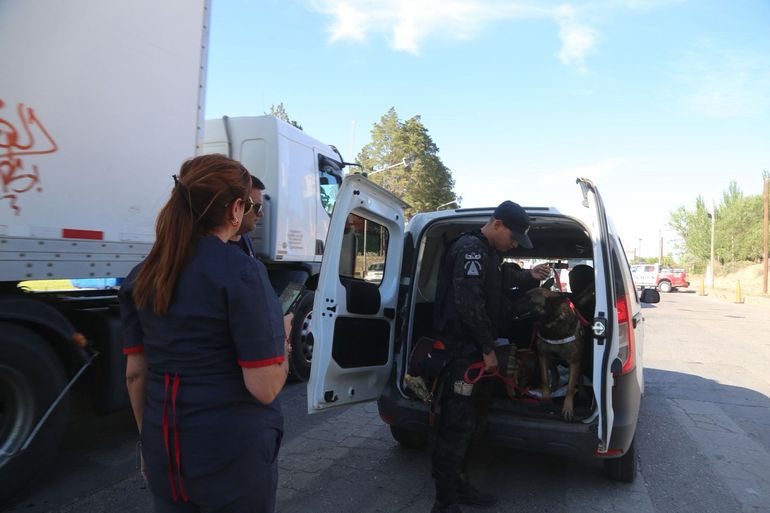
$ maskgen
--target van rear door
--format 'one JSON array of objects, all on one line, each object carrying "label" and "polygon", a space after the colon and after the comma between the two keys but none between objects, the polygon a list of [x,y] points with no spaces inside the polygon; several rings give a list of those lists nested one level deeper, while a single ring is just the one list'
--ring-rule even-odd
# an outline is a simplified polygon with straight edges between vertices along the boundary
[{"label": "van rear door", "polygon": [[[404,210],[408,205],[361,175],[350,175],[344,179],[339,190],[331,219],[314,302],[311,334],[314,344],[313,359],[308,387],[308,412],[312,413],[349,404],[374,400],[378,398],[390,374],[393,360],[396,312],[404,237]],[[369,263],[383,263],[382,281],[368,281],[364,279]]]},{"label": "van rear door", "polygon": [[594,317],[591,322],[591,328],[593,332],[593,373],[592,380],[598,415],[598,432],[599,444],[596,452],[605,453],[609,447],[614,418],[614,412],[612,406],[612,396],[614,381],[611,368],[619,352],[619,346],[615,297],[613,269],[610,246],[610,231],[602,199],[595,185],[588,179],[578,178],[577,182],[580,187],[583,199],[582,205],[589,210],[590,227],[593,249],[596,301],[596,307]]}]

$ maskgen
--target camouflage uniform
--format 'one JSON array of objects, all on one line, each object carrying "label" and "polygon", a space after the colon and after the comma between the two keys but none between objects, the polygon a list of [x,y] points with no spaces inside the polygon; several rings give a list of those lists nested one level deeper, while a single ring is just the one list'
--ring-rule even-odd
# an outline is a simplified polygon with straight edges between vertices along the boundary
[{"label": "camouflage uniform", "polygon": [[[484,420],[489,397],[488,390],[480,384],[462,386],[464,373],[469,364],[483,360],[482,354],[493,351],[501,322],[503,300],[501,258],[479,230],[459,236],[449,243],[442,260],[438,278],[434,314],[434,323],[454,357],[447,369],[443,380],[439,415],[433,457],[433,476],[436,481],[436,504],[433,511],[454,511],[458,503],[486,505],[470,496],[480,494],[469,485],[465,472],[468,449],[478,422]],[[537,286],[538,282],[526,271],[518,271],[514,281],[526,286]]]}]

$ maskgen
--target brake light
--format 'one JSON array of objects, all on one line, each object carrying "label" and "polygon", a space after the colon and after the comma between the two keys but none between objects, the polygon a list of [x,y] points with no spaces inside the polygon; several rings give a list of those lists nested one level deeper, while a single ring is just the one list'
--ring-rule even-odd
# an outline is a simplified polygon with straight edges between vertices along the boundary
[{"label": "brake light", "polygon": [[627,296],[625,294],[617,300],[616,309],[618,321],[619,337],[619,357],[623,363],[620,375],[624,375],[635,369],[635,360],[634,355],[635,351],[634,340],[634,332],[628,305]]}]

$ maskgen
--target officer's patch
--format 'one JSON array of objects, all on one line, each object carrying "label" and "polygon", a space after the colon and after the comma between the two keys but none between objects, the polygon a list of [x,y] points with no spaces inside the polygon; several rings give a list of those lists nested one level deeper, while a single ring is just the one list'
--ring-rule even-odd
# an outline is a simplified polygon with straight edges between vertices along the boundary
[{"label": "officer's patch", "polygon": [[481,255],[477,253],[469,253],[465,255],[464,270],[465,268],[465,276],[480,276],[481,272]]}]

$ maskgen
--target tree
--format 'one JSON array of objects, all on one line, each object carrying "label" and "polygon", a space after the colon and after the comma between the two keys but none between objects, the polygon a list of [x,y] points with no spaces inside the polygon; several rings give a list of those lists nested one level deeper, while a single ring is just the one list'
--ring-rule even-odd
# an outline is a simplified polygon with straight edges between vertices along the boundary
[{"label": "tree", "polygon": [[761,196],[744,196],[734,180],[723,194],[723,198],[717,212],[715,255],[721,263],[761,259],[762,253],[763,240],[762,236],[763,222],[762,200]]},{"label": "tree", "polygon": [[284,121],[289,123],[294,126],[300,130],[303,130],[303,128],[299,123],[294,120],[290,119],[288,114],[285,109],[284,105],[281,101],[277,106],[275,105],[271,105],[270,111],[268,114],[272,115]]},{"label": "tree", "polygon": [[709,214],[702,196],[698,196],[696,200],[695,212],[688,211],[683,205],[671,214],[671,218],[669,222],[669,226],[678,233],[684,243],[684,251],[686,256],[691,256],[696,261],[704,261],[710,259],[710,240],[711,234]]},{"label": "tree", "polygon": [[[435,210],[440,206],[460,199],[453,191],[454,181],[450,171],[443,163],[438,155],[439,150],[423,124],[419,115],[402,122],[398,117],[395,108],[391,107],[371,129],[371,142],[362,148],[357,159],[365,171],[370,173],[370,179],[403,199],[413,207],[406,211],[407,218],[418,212]],[[408,165],[397,165],[404,162]]]},{"label": "tree", "polygon": [[[721,263],[743,261],[756,261],[762,258],[763,236],[763,209],[761,195],[745,196],[735,182],[731,182],[723,194],[721,202],[715,210],[714,231],[714,248],[715,258]],[[698,196],[695,211],[689,211],[682,206],[671,214],[669,225],[681,236],[684,243],[685,260],[694,264],[705,262],[710,259],[711,227],[711,220],[703,198]]]}]

